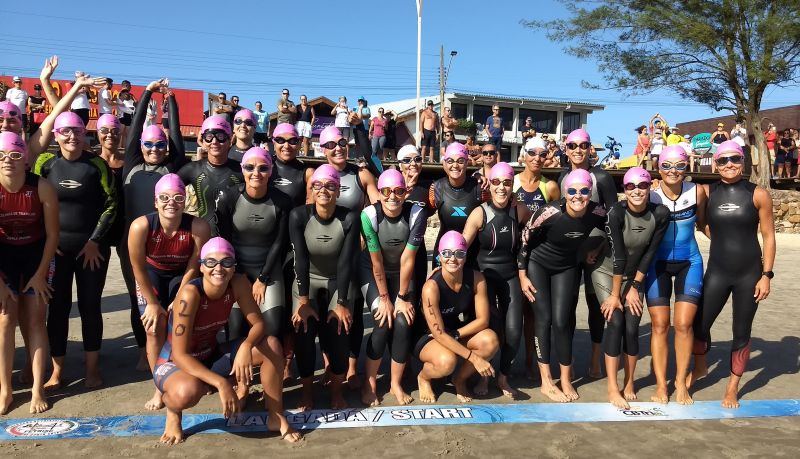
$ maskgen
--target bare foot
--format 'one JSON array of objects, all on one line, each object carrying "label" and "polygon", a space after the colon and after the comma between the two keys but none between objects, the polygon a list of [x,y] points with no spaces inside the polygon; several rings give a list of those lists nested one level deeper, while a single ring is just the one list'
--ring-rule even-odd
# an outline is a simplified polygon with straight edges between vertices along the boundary
[{"label": "bare foot", "polygon": [[291,360],[287,359],[283,372],[283,381],[285,382],[292,379],[293,375],[291,369]]},{"label": "bare foot", "polygon": [[331,409],[336,410],[345,409],[349,407],[347,402],[341,393],[341,392],[337,393],[337,391],[331,391],[331,395],[330,400]]},{"label": "bare foot", "polygon": [[137,371],[144,372],[149,372],[151,371],[147,357],[146,351],[144,349],[140,349],[139,358],[135,368]]},{"label": "bare foot", "polygon": [[543,381],[540,389],[541,393],[547,397],[551,400],[555,402],[565,403],[570,401],[564,393],[552,382],[545,382]]},{"label": "bare foot", "polygon": [[657,386],[655,395],[651,396],[651,401],[658,403],[665,404],[669,402],[668,392],[666,386]]},{"label": "bare foot", "polygon": [[45,391],[56,390],[61,387],[61,375],[54,372],[51,376],[49,380],[43,386]]},{"label": "bare foot", "polygon": [[346,383],[347,387],[351,390],[357,390],[361,388],[362,384],[360,379],[356,373],[351,373],[353,374],[348,374],[346,378]]},{"label": "bare foot", "polygon": [[571,402],[579,399],[579,395],[576,390],[572,385],[571,381],[565,380],[561,380],[561,387],[562,391],[569,401]]},{"label": "bare foot", "polygon": [[461,379],[453,378],[452,381],[455,389],[457,400],[462,403],[468,403],[472,401],[473,394],[470,391],[466,379]]},{"label": "bare foot", "polygon": [[87,373],[84,384],[86,388],[95,388],[99,387],[103,385],[103,380],[101,375],[99,371],[95,371],[90,373],[88,371]]},{"label": "bare foot", "polygon": [[633,384],[632,383],[630,384],[626,384],[623,390],[623,395],[626,400],[630,401],[637,400],[637,397],[635,389]]},{"label": "bare foot", "polygon": [[421,376],[418,376],[418,385],[420,396],[420,401],[424,403],[434,403],[438,400],[432,388],[431,384],[429,380],[425,379]]},{"label": "bare foot", "polygon": [[480,377],[478,382],[473,389],[474,394],[477,396],[486,396],[488,393],[488,381],[489,383],[488,377]]},{"label": "bare foot", "polygon": [[738,400],[738,386],[729,384],[726,389],[724,397],[721,403],[721,405],[725,408],[735,409],[740,407],[740,404]]},{"label": "bare foot", "polygon": [[268,431],[275,432],[279,432],[282,439],[290,443],[295,443],[303,439],[301,434],[293,428],[291,426],[285,416],[270,412],[268,416],[267,427]]},{"label": "bare foot", "polygon": [[675,397],[677,402],[682,405],[693,405],[693,400],[689,393],[687,388],[684,386],[675,385]]},{"label": "bare foot", "polygon": [[183,442],[185,439],[181,424],[182,414],[167,410],[165,429],[160,439],[161,444],[174,445]]},{"label": "bare foot", "polygon": [[619,391],[615,390],[609,390],[608,394],[609,398],[609,402],[615,407],[620,409],[624,409],[626,410],[630,408],[630,406],[626,398],[621,395]]},{"label": "bare foot", "polygon": [[401,386],[391,385],[390,389],[390,393],[396,398],[399,405],[406,405],[411,403],[415,400],[409,394],[405,393]]},{"label": "bare foot", "polygon": [[300,399],[297,408],[300,411],[311,411],[313,408],[313,392],[311,389],[305,390],[307,389],[302,389]]},{"label": "bare foot", "polygon": [[688,389],[692,387],[695,382],[708,374],[708,370],[706,366],[702,365],[701,366],[695,365],[691,373],[687,376],[686,381],[686,388]]},{"label": "bare foot", "polygon": [[362,393],[361,400],[364,405],[370,407],[375,407],[380,405],[381,401],[377,395],[375,391],[372,390],[368,384],[362,388],[361,393]]},{"label": "bare foot", "polygon": [[151,399],[146,402],[144,406],[146,410],[155,411],[159,410],[165,406],[162,400],[162,395],[160,391],[156,389]]},{"label": "bare foot", "polygon": [[7,394],[0,396],[0,398],[2,405],[0,405],[0,415],[6,415],[10,410],[11,405],[13,401],[13,393],[9,392]]},{"label": "bare foot", "polygon": [[501,391],[504,396],[512,400],[519,400],[522,393],[509,385],[507,376],[501,374],[498,376],[497,383],[498,387]]},{"label": "bare foot", "polygon": [[43,389],[38,390],[34,389],[32,393],[31,401],[29,411],[32,414],[43,413],[41,412],[47,411],[50,407],[49,403]]},{"label": "bare foot", "polygon": [[236,393],[238,400],[238,407],[240,412],[244,412],[247,404],[247,400],[249,393],[249,387],[245,385],[239,385],[236,389]]},{"label": "bare foot", "polygon": [[322,379],[322,383],[323,387],[325,387],[332,383],[332,376],[328,368],[326,368],[323,374]]}]

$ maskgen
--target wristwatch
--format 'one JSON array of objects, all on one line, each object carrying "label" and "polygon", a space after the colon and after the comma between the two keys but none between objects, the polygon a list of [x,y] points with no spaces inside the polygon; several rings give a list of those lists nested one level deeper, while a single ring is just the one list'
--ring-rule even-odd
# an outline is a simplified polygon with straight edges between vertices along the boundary
[{"label": "wristwatch", "polygon": [[266,284],[268,283],[270,279],[269,275],[265,274],[260,274],[257,278],[257,280],[264,284]]},{"label": "wristwatch", "polygon": [[630,286],[638,291],[640,291],[642,286],[641,282],[636,280],[633,280],[630,282]]},{"label": "wristwatch", "polygon": [[762,271],[762,276],[764,276],[770,279],[774,278],[774,272],[772,271],[764,271],[763,273]]},{"label": "wristwatch", "polygon": [[346,308],[348,307],[348,304],[347,299],[339,298],[337,301],[337,305],[340,305]]},{"label": "wristwatch", "polygon": [[398,293],[397,298],[404,301],[409,302],[411,301],[411,295],[409,291],[408,293],[403,294],[399,294]]},{"label": "wristwatch", "polygon": [[460,334],[458,330],[456,330],[449,333],[454,339],[458,341],[460,338]]}]

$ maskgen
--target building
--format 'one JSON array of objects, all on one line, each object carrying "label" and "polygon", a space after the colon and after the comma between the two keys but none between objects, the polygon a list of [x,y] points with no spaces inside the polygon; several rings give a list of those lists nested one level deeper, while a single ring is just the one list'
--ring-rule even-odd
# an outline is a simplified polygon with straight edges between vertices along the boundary
[{"label": "building", "polygon": [[[787,128],[792,128],[796,129],[800,128],[800,105],[789,106],[762,110],[760,113],[762,117],[762,129],[765,130],[771,122],[780,131]],[[725,130],[729,132],[734,126],[737,118],[733,115],[726,116],[683,122],[676,124],[681,133],[693,135],[701,133],[711,133],[715,131],[718,123],[721,122],[725,125]]]},{"label": "building", "polygon": [[[527,117],[532,117],[533,125],[537,132],[559,137],[577,128],[586,127],[589,114],[604,109],[604,106],[579,102],[551,100],[525,97],[471,93],[453,92],[444,95],[445,107],[451,107],[451,115],[457,119],[472,121],[476,129],[476,141],[483,142],[488,140],[483,131],[485,121],[492,113],[491,107],[496,103],[500,108],[500,115],[504,121],[504,134],[500,157],[505,161],[516,161],[522,142],[522,136],[518,129],[523,126]],[[386,111],[392,110],[396,114],[397,126],[396,136],[398,146],[406,144],[415,144],[415,136],[417,131],[416,118],[416,98],[404,100],[369,104],[374,114],[381,106]],[[434,110],[440,113],[440,96],[436,95],[422,99],[421,104],[425,104],[428,99],[434,101]],[[469,133],[459,128],[456,132],[456,140],[465,141]]]}]

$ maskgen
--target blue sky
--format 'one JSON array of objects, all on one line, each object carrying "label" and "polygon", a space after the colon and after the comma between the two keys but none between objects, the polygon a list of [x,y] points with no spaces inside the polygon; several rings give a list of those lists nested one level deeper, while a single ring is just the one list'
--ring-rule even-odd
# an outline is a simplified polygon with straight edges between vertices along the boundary
[{"label": "blue sky", "polygon": [[[416,54],[416,8],[414,0],[369,1],[308,1],[170,2],[164,1],[110,2],[69,9],[66,3],[47,0],[29,3],[7,3],[0,7],[0,15],[15,31],[0,48],[0,73],[37,76],[46,55],[59,54],[62,62],[55,77],[68,79],[75,70],[143,84],[163,76],[171,78],[171,86],[240,95],[242,105],[250,107],[259,98],[270,108],[284,87],[289,87],[295,99],[301,93],[332,98],[344,93],[351,100],[362,94],[375,103],[415,97]],[[607,105],[605,110],[589,116],[589,129],[595,141],[602,144],[607,134],[618,138],[627,154],[636,142],[633,128],[645,122],[658,111],[672,124],[716,115],[708,107],[680,99],[666,89],[647,96],[626,98],[618,92],[582,89],[580,81],[602,82],[595,63],[565,55],[561,46],[546,39],[544,32],[523,27],[519,20],[562,17],[565,13],[558,0],[462,1],[426,0],[423,12],[422,51],[422,95],[438,93],[439,46],[444,45],[446,67],[450,50],[458,50],[448,76],[448,89],[583,101]],[[764,108],[795,104],[798,98],[792,89],[769,89],[764,100]]]}]

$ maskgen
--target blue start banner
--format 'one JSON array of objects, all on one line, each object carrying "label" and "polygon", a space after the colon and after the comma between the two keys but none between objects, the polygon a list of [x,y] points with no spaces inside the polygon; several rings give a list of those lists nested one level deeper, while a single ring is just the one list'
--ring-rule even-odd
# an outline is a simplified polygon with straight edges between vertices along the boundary
[{"label": "blue start banner", "polygon": [[[800,416],[800,400],[744,400],[739,409],[723,409],[718,401],[697,402],[687,407],[674,403],[664,405],[653,403],[633,403],[628,411],[617,409],[608,403],[532,404],[442,405],[331,410],[316,410],[308,412],[290,413],[287,418],[297,429],[385,427],[513,423],[522,424],[581,422],[705,420],[761,417]],[[0,440],[45,439],[66,439],[103,437],[161,436],[164,428],[165,416],[138,416],[21,419],[0,421]],[[200,433],[244,433],[265,432],[266,412],[239,413],[228,420],[217,414],[183,414],[183,428],[188,435]]]}]

